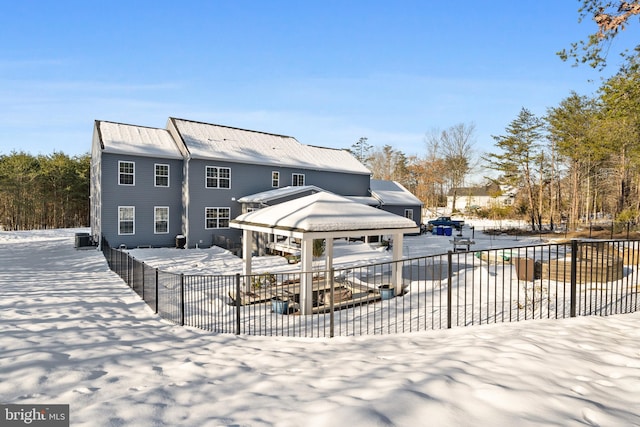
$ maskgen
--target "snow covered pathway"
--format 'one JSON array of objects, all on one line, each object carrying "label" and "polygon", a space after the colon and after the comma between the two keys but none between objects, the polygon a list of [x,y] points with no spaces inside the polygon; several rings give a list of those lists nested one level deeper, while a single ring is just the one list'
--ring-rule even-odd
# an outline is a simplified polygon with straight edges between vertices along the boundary
[{"label": "snow covered pathway", "polygon": [[640,425],[640,314],[524,322],[392,336],[373,336],[326,339],[305,339],[219,335],[170,325],[160,320],[108,267],[99,251],[73,249],[74,229],[20,233],[0,232],[0,403],[70,403],[71,426],[303,426],[431,425],[436,426]]}]

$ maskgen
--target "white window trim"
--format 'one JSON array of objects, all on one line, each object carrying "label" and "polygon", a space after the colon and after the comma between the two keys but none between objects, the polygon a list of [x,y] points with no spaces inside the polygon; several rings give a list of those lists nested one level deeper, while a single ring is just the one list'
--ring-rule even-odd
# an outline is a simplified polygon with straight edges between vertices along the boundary
[{"label": "white window trim", "polygon": [[[123,186],[135,186],[135,162],[133,161],[118,161],[118,173],[117,175],[118,185]],[[133,165],[133,171],[132,176],[133,174],[133,180],[132,184],[122,184],[120,178],[123,173],[121,171],[121,164],[123,164],[124,163],[129,163]]]},{"label": "white window trim", "polygon": [[413,209],[405,209],[404,212],[404,217],[411,220],[414,220],[413,215]]},{"label": "white window trim", "polygon": [[[278,171],[272,171],[272,174],[271,179],[272,183],[271,184],[272,188],[279,188],[280,186],[280,172]],[[275,181],[276,185],[274,185],[274,183]]]},{"label": "white window trim", "polygon": [[[231,189],[231,168],[229,167],[225,167],[209,165],[206,165],[205,168],[204,180],[205,180],[204,184],[206,189],[221,189],[226,190]],[[212,186],[208,186],[207,184],[208,178],[207,173],[209,168],[213,168],[217,169],[218,177],[216,178],[217,180],[218,185],[214,187]],[[229,186],[227,187],[220,187],[220,179],[221,179],[219,175],[221,169],[225,169],[229,171]]]},{"label": "white window trim", "polygon": [[[299,173],[292,173],[292,177],[291,184],[293,186],[304,186],[306,183],[306,179],[305,174]],[[297,176],[300,177],[302,177],[302,181],[303,181],[301,185],[295,183],[295,178],[293,178]]]},{"label": "white window trim", "polygon": [[[168,206],[154,206],[154,234],[169,234],[170,230],[170,214],[169,216],[170,211]],[[167,231],[163,232],[158,232],[156,227],[157,223],[157,210],[160,209],[166,209],[167,217]]]},{"label": "white window trim", "polygon": [[[168,164],[167,164],[158,163],[154,164],[154,186],[157,187],[166,188],[170,187],[170,165]],[[158,175],[157,172],[157,166],[166,166],[167,168],[167,174],[166,176],[167,180],[167,184],[166,186],[162,185],[162,186],[157,184],[157,178],[160,176],[164,177],[164,175]]]},{"label": "white window trim", "polygon": [[219,229],[227,229],[231,228],[229,226],[225,227],[207,227],[207,210],[212,209],[216,209],[218,212],[218,216],[217,218],[218,222],[218,226],[220,221],[219,220],[220,218],[219,213],[221,209],[225,209],[229,211],[228,221],[232,220],[231,219],[231,211],[230,207],[205,207],[205,216],[204,227],[206,230]]},{"label": "white window trim", "polygon": [[[118,235],[135,235],[136,224],[135,223],[135,206],[118,206]],[[133,217],[132,221],[133,223],[132,232],[130,233],[121,233],[121,228],[120,226],[122,221],[120,215],[122,209],[132,209],[133,211]]]}]

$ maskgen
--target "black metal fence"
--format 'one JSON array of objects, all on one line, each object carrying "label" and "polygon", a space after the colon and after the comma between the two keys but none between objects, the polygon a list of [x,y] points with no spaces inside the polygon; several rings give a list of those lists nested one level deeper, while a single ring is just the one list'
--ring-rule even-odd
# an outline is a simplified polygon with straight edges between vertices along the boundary
[{"label": "black metal fence", "polygon": [[[553,319],[591,315],[609,315],[638,311],[640,241],[627,240],[587,241],[574,240],[568,243],[456,252],[342,269],[296,273],[264,273],[252,275],[186,275],[160,271],[132,257],[125,251],[103,245],[103,251],[110,267],[160,316],[176,324],[196,327],[220,333],[321,337],[399,333],[535,319]],[[301,315],[300,282],[304,273],[312,280],[312,312]]]}]

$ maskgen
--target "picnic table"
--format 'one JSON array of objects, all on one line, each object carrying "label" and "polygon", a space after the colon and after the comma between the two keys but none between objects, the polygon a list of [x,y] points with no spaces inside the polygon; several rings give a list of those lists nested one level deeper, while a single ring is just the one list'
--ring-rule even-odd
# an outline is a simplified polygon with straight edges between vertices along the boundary
[{"label": "picnic table", "polygon": [[470,251],[470,246],[476,243],[475,242],[475,241],[467,237],[454,237],[454,239],[449,242],[453,244],[453,248],[454,252],[459,251]]}]

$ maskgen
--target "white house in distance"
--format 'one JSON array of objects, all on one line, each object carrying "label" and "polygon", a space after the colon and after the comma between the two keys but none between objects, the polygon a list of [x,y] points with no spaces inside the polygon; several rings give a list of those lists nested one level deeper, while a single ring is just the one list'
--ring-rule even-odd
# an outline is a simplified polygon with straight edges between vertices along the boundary
[{"label": "white house in distance", "polygon": [[494,182],[485,186],[471,187],[462,187],[451,189],[447,195],[447,209],[451,212],[454,208],[453,204],[455,199],[455,209],[461,211],[467,211],[475,209],[487,209],[492,207],[507,206],[512,205],[515,197],[515,192],[510,189],[502,188]]}]

